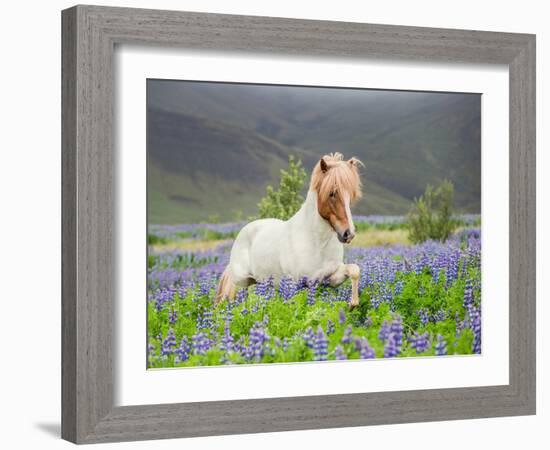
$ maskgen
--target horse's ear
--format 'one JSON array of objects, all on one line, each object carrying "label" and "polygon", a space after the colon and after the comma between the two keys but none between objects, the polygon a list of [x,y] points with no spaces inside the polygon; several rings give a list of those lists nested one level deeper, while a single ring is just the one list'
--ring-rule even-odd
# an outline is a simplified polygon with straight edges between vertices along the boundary
[{"label": "horse's ear", "polygon": [[348,162],[349,164],[354,167],[358,167],[360,166],[364,167],[364,165],[360,160],[355,157],[353,157],[348,160]]},{"label": "horse's ear", "polygon": [[328,166],[324,158],[321,158],[320,163],[321,172],[326,173],[328,169]]}]

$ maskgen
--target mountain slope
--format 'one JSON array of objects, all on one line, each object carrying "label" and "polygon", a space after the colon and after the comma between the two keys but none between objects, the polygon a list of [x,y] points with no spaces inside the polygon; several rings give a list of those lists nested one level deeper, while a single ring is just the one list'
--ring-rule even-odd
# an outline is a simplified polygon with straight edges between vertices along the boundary
[{"label": "mountain slope", "polygon": [[464,212],[480,212],[480,96],[473,95],[334,89],[325,89],[148,80],[148,159],[149,221],[170,223],[205,220],[214,215],[229,221],[241,212],[246,216],[256,213],[256,204],[265,192],[265,185],[278,182],[279,169],[285,167],[290,153],[302,160],[308,173],[322,155],[334,151],[359,157],[366,165],[362,175],[366,195],[355,211],[362,214],[401,214],[407,211],[411,200],[422,193],[427,183],[436,183],[448,177],[455,183],[457,207]]}]

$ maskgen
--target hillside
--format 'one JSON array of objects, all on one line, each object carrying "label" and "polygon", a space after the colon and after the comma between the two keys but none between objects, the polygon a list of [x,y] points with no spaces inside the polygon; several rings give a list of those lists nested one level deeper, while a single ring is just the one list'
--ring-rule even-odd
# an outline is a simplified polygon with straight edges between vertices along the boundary
[{"label": "hillside", "polygon": [[457,207],[463,212],[480,212],[480,96],[472,95],[337,89],[323,89],[148,80],[148,210],[150,223],[192,222],[212,219],[231,220],[240,215],[246,217],[256,212],[256,204],[264,193],[266,185],[277,183],[279,170],[286,165],[288,154],[295,154],[309,171],[324,153],[336,151],[362,159],[366,166],[362,173],[365,197],[355,209],[358,214],[404,214],[412,199],[422,193],[427,183],[436,183],[447,176],[455,183]]}]

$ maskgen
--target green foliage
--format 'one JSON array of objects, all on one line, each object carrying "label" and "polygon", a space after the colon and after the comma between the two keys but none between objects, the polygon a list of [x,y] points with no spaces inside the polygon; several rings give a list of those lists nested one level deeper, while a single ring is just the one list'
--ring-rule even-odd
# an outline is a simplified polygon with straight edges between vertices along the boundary
[{"label": "green foliage", "polygon": [[169,242],[168,238],[161,237],[157,235],[153,234],[148,234],[147,238],[148,244],[149,245],[156,245],[165,244]]},{"label": "green foliage", "polygon": [[415,199],[408,216],[407,224],[409,231],[409,239],[414,243],[419,243],[431,239],[438,240],[444,242],[458,225],[453,217],[454,186],[451,181],[445,180],[436,188],[430,185],[427,186],[424,194],[419,198]]},{"label": "green foliage", "polygon": [[258,214],[259,218],[275,218],[283,220],[287,220],[297,212],[304,200],[303,196],[300,193],[306,179],[306,173],[299,159],[296,163],[293,155],[289,155],[289,165],[287,170],[282,169],[280,182],[278,190],[275,190],[270,184],[267,188],[266,196],[262,199],[258,205]]}]

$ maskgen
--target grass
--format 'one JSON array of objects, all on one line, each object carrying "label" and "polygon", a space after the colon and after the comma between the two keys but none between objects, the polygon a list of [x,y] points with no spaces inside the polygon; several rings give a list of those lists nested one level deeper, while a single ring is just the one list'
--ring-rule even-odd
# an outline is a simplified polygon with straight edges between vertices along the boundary
[{"label": "grass", "polygon": [[351,243],[351,246],[356,247],[369,247],[373,246],[397,244],[407,245],[411,244],[408,238],[408,231],[404,229],[387,230],[379,229],[372,229],[358,232]]},{"label": "grass", "polygon": [[229,242],[230,240],[225,239],[213,240],[197,240],[187,239],[185,240],[171,240],[166,243],[162,243],[151,245],[152,250],[157,253],[176,250],[183,251],[201,251],[213,249],[221,245]]}]

